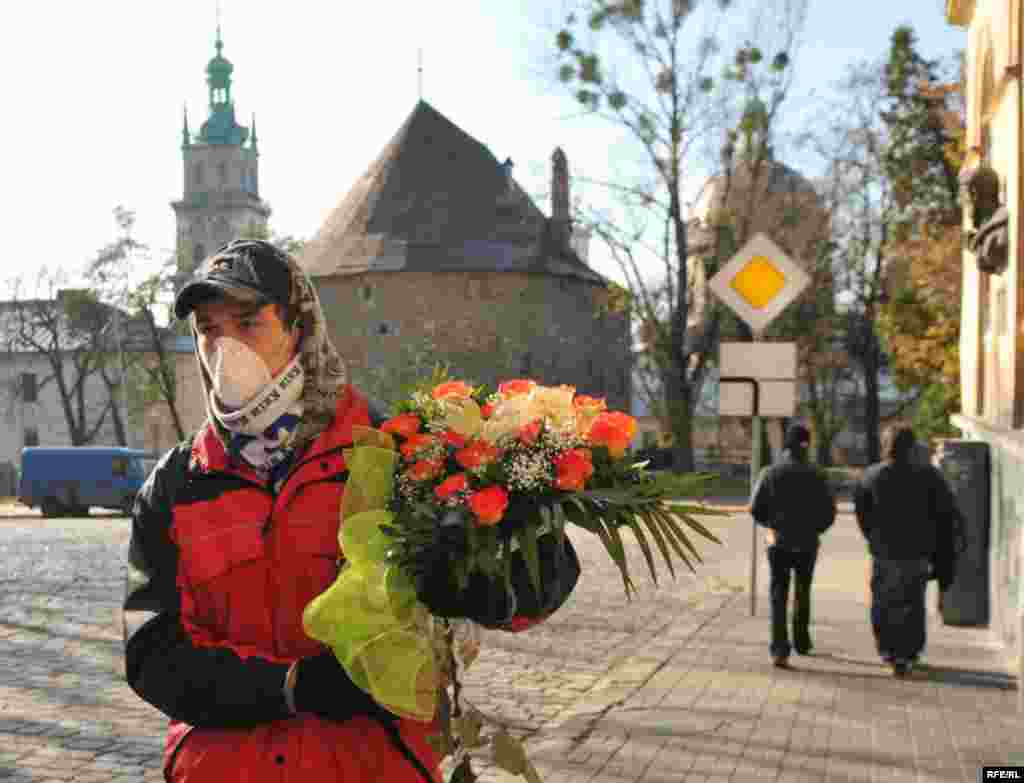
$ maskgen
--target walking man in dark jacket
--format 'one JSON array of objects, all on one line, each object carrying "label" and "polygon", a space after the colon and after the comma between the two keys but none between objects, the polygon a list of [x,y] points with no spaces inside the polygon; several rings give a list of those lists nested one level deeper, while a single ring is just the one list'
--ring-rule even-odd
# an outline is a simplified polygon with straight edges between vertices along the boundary
[{"label": "walking man in dark jacket", "polygon": [[809,629],[811,610],[811,585],[818,552],[820,536],[833,524],[836,513],[835,498],[824,475],[808,462],[809,432],[804,426],[794,425],[785,435],[783,460],[765,470],[759,478],[752,495],[751,512],[756,522],[769,529],[767,555],[770,568],[771,618],[771,639],[770,652],[775,666],[786,669],[791,649],[787,628],[787,610],[791,573],[795,575],[795,604],[792,617],[793,645],[799,655],[809,654],[813,647]]},{"label": "walking man in dark jacket", "polygon": [[872,555],[871,589],[872,593],[871,620],[879,655],[892,666],[894,675],[902,677],[908,674],[924,648],[926,640],[926,590],[929,577],[936,577],[942,590],[952,582],[955,563],[954,533],[958,512],[952,493],[939,471],[914,457],[916,445],[913,431],[908,426],[898,425],[887,430],[883,439],[883,461],[870,467],[859,482],[854,497],[857,520]]}]

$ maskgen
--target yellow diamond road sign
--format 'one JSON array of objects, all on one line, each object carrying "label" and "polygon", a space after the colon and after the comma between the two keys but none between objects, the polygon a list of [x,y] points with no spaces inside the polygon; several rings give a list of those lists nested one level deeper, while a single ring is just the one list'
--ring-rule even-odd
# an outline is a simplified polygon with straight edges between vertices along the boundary
[{"label": "yellow diamond road sign", "polygon": [[750,326],[759,335],[810,283],[809,275],[798,264],[788,258],[765,234],[757,234],[718,271],[708,284],[712,292]]}]

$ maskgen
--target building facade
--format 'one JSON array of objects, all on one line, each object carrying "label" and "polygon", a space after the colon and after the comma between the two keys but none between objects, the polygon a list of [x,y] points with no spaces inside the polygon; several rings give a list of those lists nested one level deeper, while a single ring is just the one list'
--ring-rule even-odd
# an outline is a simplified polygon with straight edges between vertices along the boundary
[{"label": "building facade", "polygon": [[298,259],[317,285],[335,344],[348,362],[355,382],[386,403],[400,393],[403,386],[427,375],[435,363],[448,363],[454,373],[488,385],[510,377],[528,376],[546,384],[570,384],[583,393],[606,397],[610,407],[629,411],[631,397],[629,318],[613,308],[607,281],[585,263],[584,243],[571,222],[568,162],[560,148],[552,156],[552,215],[546,217],[512,177],[512,161],[499,161],[485,146],[421,100],[398,132],[328,218]]},{"label": "building facade", "polygon": [[239,236],[265,234],[271,209],[259,196],[259,157],[255,121],[250,128],[239,124],[236,119],[234,102],[231,94],[233,66],[222,54],[223,44],[218,27],[215,44],[216,54],[209,62],[206,69],[209,98],[208,116],[195,136],[190,132],[186,108],[182,130],[183,196],[171,204],[176,216],[176,248],[180,275],[187,275],[205,257],[227,242]]},{"label": "building facade", "polygon": [[952,419],[965,438],[988,443],[991,478],[989,556],[991,624],[1024,664],[1024,278],[1022,237],[1019,218],[1022,213],[1024,163],[1021,147],[1024,99],[1021,0],[946,0],[947,22],[965,28],[967,130],[968,155],[960,180],[965,187],[964,232],[967,239],[963,257],[960,355],[961,369],[961,412]]},{"label": "building facade", "polygon": [[125,445],[135,448],[145,447],[140,427],[142,408],[134,394],[122,394],[120,386],[106,383],[97,364],[102,360],[109,378],[115,381],[119,378],[122,366],[118,360],[118,336],[127,354],[136,346],[139,326],[106,306],[94,332],[70,326],[59,294],[55,299],[0,301],[0,465],[9,464],[19,468],[22,448],[30,446],[66,446],[74,444],[72,422],[88,445],[118,445],[113,408],[124,422]]}]

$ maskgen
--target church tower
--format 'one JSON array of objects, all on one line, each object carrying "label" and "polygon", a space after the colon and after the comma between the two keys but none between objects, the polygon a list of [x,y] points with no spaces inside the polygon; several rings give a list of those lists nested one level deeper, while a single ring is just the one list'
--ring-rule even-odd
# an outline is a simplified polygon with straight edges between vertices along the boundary
[{"label": "church tower", "polygon": [[179,273],[187,276],[204,257],[237,236],[263,236],[266,231],[270,208],[259,196],[258,153],[255,118],[250,129],[237,123],[231,89],[233,66],[222,54],[223,44],[219,24],[215,44],[216,53],[206,67],[209,96],[209,114],[196,136],[190,133],[186,108],[182,127],[183,197],[171,204],[176,216],[176,245]]}]

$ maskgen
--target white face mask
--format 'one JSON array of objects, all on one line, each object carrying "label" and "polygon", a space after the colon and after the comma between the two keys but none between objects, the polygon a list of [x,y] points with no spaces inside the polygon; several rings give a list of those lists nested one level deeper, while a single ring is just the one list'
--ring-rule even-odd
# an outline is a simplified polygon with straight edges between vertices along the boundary
[{"label": "white face mask", "polygon": [[204,365],[211,377],[214,391],[221,402],[229,408],[240,408],[255,397],[259,392],[271,382],[272,376],[266,364],[258,354],[242,342],[230,337],[221,337],[216,340],[211,356],[202,355]]}]

